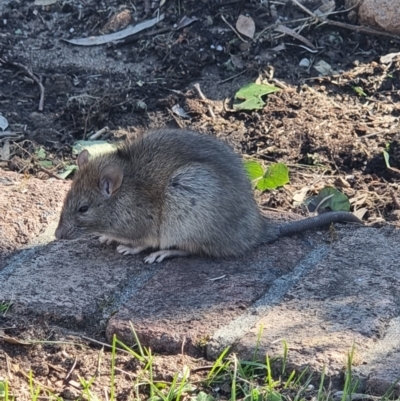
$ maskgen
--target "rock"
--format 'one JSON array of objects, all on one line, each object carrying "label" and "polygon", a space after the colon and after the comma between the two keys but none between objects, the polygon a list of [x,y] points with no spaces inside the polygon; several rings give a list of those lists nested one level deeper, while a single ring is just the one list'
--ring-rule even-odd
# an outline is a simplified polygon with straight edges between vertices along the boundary
[{"label": "rock", "polygon": [[358,4],[358,6],[353,10],[358,12],[358,19],[360,24],[373,28],[377,28],[394,34],[400,34],[400,9],[398,1],[388,0],[346,0],[345,3],[346,8],[351,8]]},{"label": "rock", "polygon": [[310,60],[306,58],[304,58],[300,61],[299,66],[301,67],[308,68],[310,65]]}]

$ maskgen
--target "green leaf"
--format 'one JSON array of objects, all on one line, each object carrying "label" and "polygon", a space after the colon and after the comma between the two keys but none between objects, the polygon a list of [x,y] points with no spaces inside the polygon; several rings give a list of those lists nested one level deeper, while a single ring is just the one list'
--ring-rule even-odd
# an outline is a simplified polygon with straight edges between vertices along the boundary
[{"label": "green leaf", "polygon": [[153,397],[149,397],[148,400],[149,401],[163,401],[161,400],[163,399],[158,396],[151,396]]},{"label": "green leaf", "polygon": [[63,172],[57,175],[61,178],[66,179],[70,174],[76,170],[78,170],[78,167],[75,165],[70,165],[66,166]]},{"label": "green leaf", "polygon": [[256,161],[244,161],[244,166],[248,176],[251,181],[262,177],[264,173],[263,167]]},{"label": "green leaf", "polygon": [[355,86],[357,87],[353,87],[353,90],[360,96],[366,97],[367,95],[361,87]]},{"label": "green leaf", "polygon": [[280,89],[272,85],[250,83],[239,90],[235,95],[235,102],[233,106],[234,110],[255,110],[262,109],[265,104],[261,97],[280,90]]},{"label": "green leaf", "polygon": [[[6,390],[4,382],[0,382],[0,399],[4,399],[6,395]],[[205,399],[204,401],[206,401]]]},{"label": "green leaf", "polygon": [[350,203],[347,196],[335,188],[331,187],[326,187],[321,190],[317,196],[313,196],[307,199],[303,202],[308,206],[308,209],[312,212],[318,208],[318,210],[324,209],[332,211],[350,211]]},{"label": "green leaf", "polygon": [[197,394],[196,401],[214,401],[214,397],[211,396],[211,395],[204,393],[206,392],[201,391]]},{"label": "green leaf", "polygon": [[274,189],[282,186],[289,183],[289,171],[286,165],[282,163],[276,163],[269,166],[262,179],[258,181],[256,186],[258,190],[264,191],[268,189]]},{"label": "green leaf", "polygon": [[281,401],[282,399],[282,395],[275,391],[273,391],[267,395],[267,400],[270,401]]},{"label": "green leaf", "polygon": [[390,159],[389,153],[388,152],[384,150],[383,152],[383,156],[385,161],[386,167],[390,169],[391,168],[389,159]]},{"label": "green leaf", "polygon": [[52,167],[53,166],[53,162],[50,160],[40,160],[39,163],[42,167],[48,169]]},{"label": "green leaf", "polygon": [[95,156],[113,151],[116,149],[116,145],[108,143],[109,142],[98,140],[100,141],[90,141],[80,140],[75,143],[72,148],[72,153],[78,155],[82,150],[86,149],[88,150],[91,156]]},{"label": "green leaf", "polygon": [[45,159],[46,157],[46,153],[44,148],[42,147],[40,147],[35,150],[35,156],[39,159]]}]

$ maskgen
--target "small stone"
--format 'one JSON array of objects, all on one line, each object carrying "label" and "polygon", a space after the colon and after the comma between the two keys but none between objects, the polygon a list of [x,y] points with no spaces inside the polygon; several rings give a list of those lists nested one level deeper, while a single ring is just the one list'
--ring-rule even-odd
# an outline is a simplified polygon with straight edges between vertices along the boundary
[{"label": "small stone", "polygon": [[306,58],[304,58],[300,61],[299,66],[301,67],[308,68],[310,65],[310,60]]},{"label": "small stone", "polygon": [[222,51],[223,49],[224,48],[220,45],[219,44],[216,48],[217,51]]}]

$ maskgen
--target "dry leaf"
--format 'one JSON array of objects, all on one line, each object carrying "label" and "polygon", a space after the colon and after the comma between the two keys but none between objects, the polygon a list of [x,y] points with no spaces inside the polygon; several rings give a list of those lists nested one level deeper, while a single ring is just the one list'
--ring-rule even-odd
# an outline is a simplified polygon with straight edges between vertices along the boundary
[{"label": "dry leaf", "polygon": [[236,23],[236,28],[238,32],[252,39],[254,37],[255,31],[255,24],[252,18],[241,15],[240,15]]},{"label": "dry leaf", "polygon": [[314,67],[321,75],[326,76],[334,73],[331,66],[326,62],[323,60],[319,60],[318,62],[314,64]]},{"label": "dry leaf", "polygon": [[179,30],[191,24],[196,21],[198,21],[198,18],[196,17],[192,17],[184,16],[174,29],[177,30]]},{"label": "dry leaf", "polygon": [[311,188],[312,187],[306,186],[301,189],[297,191],[293,194],[293,204],[297,206],[302,204],[305,198],[307,193]]},{"label": "dry leaf", "polygon": [[289,27],[282,25],[278,25],[274,30],[291,36],[301,41],[307,46],[311,48],[313,50],[317,50],[313,44],[307,39],[303,36],[299,34],[292,29],[289,28]]},{"label": "dry leaf", "polygon": [[395,60],[400,59],[400,53],[390,53],[380,57],[380,62],[384,64],[388,64],[393,62]]},{"label": "dry leaf", "polygon": [[241,58],[241,57],[235,55],[231,55],[231,59],[232,63],[233,64],[235,68],[242,69],[244,68],[244,64],[242,59]]},{"label": "dry leaf", "polygon": [[4,335],[0,335],[0,339],[1,339],[5,342],[10,344],[19,345],[33,345],[29,342],[23,341],[13,337],[11,337]]},{"label": "dry leaf", "polygon": [[353,213],[353,214],[361,220],[362,220],[362,219],[367,212],[369,210],[366,208],[362,208],[357,210]]},{"label": "dry leaf", "polygon": [[130,26],[120,31],[110,34],[98,36],[94,36],[75,39],[61,39],[64,41],[70,43],[74,45],[85,46],[95,46],[104,44],[120,40],[154,26],[156,24],[164,19],[164,15],[160,15],[160,16],[152,19],[141,22],[134,26]]}]

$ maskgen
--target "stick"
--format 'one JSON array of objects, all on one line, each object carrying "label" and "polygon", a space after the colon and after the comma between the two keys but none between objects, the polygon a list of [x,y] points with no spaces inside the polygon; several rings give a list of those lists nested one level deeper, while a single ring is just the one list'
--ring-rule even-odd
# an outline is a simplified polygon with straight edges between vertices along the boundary
[{"label": "stick", "polygon": [[65,381],[69,379],[69,378],[76,366],[77,362],[77,358],[76,357],[70,369],[64,379]]},{"label": "stick", "polygon": [[[193,85],[199,96],[202,100],[206,101],[209,100],[205,97],[200,88],[200,85],[197,83]],[[216,117],[210,105],[208,104],[207,103],[208,108],[208,112],[209,112],[211,118],[215,119]]]},{"label": "stick", "polygon": [[306,7],[297,0],[292,0],[292,2],[298,6],[302,10],[313,18],[317,21],[321,23],[326,23],[326,24],[335,26],[358,32],[374,35],[380,35],[390,37],[397,40],[400,40],[400,36],[388,33],[383,31],[375,30],[375,29],[360,25],[356,26],[338,21],[331,20],[319,17],[313,13]]},{"label": "stick", "polygon": [[249,43],[244,39],[243,39],[239,33],[226,19],[222,13],[221,16],[221,17],[223,21],[227,24],[238,37],[242,42],[247,43]]},{"label": "stick", "polygon": [[360,25],[356,26],[349,24],[337,21],[331,20],[323,20],[320,22],[326,22],[327,24],[347,29],[362,33],[374,35],[380,35],[389,37],[400,41],[400,36],[398,35],[391,34],[387,32],[376,30],[375,29]]},{"label": "stick", "polygon": [[43,172],[54,178],[58,180],[64,180],[64,179],[60,177],[56,174],[45,168],[40,165],[39,163],[35,162],[35,164],[36,168],[37,168]]},{"label": "stick", "polygon": [[40,97],[38,110],[43,112],[44,104],[44,92],[45,90],[43,85],[41,81],[41,79],[37,78],[29,68],[20,63],[16,62],[11,62],[0,58],[0,63],[4,64],[8,64],[21,69],[35,82],[37,83],[40,89]]}]

